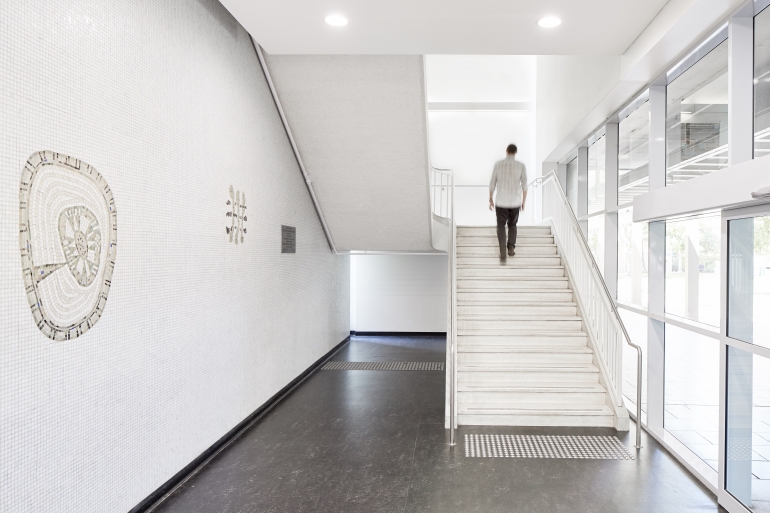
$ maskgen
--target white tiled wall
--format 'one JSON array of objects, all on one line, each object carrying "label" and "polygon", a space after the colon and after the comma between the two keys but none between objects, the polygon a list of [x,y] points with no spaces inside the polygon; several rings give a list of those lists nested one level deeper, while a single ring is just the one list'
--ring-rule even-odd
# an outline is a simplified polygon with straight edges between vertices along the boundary
[{"label": "white tiled wall", "polygon": [[[349,261],[330,252],[247,34],[215,0],[3,0],[0,9],[0,512],[127,512],[341,340],[349,331]],[[34,323],[24,286],[19,246],[19,190],[23,167],[31,154],[45,149],[81,159],[99,171],[111,188],[117,211],[117,252],[108,299],[102,316],[90,330],[73,340],[57,342],[47,339]],[[248,209],[244,242],[235,246],[227,237],[229,186],[246,194]],[[297,254],[280,254],[280,224],[297,226]]]}]

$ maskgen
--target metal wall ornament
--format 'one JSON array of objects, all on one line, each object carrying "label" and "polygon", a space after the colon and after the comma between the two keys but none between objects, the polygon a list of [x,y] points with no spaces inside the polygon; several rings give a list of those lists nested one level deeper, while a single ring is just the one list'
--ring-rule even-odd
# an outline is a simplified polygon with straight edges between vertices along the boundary
[{"label": "metal wall ornament", "polygon": [[25,289],[34,320],[40,331],[48,338],[57,341],[71,340],[84,334],[96,324],[104,311],[111,284],[115,261],[117,240],[117,214],[113,194],[104,177],[91,166],[76,158],[49,151],[41,151],[30,156],[23,169],[20,186],[20,252]]},{"label": "metal wall ornament", "polygon": [[247,220],[246,211],[246,201],[245,192],[236,191],[231,184],[229,191],[230,199],[225,203],[229,207],[226,217],[230,219],[229,226],[226,226],[226,234],[229,235],[229,242],[236,244],[243,243],[245,235],[247,231],[245,225]]}]

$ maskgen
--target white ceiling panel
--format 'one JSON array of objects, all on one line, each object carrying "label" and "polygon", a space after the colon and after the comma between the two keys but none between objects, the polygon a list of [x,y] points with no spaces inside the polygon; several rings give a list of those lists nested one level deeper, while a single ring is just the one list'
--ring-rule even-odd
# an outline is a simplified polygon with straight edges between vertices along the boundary
[{"label": "white ceiling panel", "polygon": [[[473,2],[462,0],[392,0],[387,2],[370,0],[328,0],[321,2],[310,0],[223,0],[221,1],[267,52],[275,54],[507,54],[618,55],[623,53],[663,7],[667,0],[543,0],[480,0]],[[546,15],[557,15],[563,23],[555,29],[542,29],[536,22]],[[350,21],[346,27],[332,27],[323,21],[329,14],[342,14]]]}]

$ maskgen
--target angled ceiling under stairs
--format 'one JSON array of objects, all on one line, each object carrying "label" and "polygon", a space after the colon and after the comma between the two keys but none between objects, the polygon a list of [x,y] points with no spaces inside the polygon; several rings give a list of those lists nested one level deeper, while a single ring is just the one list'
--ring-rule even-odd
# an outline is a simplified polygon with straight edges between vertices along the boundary
[{"label": "angled ceiling under stairs", "polygon": [[287,55],[265,55],[268,68],[293,136],[338,251],[355,250],[380,251],[432,251],[430,230],[427,144],[423,66],[421,56]]}]

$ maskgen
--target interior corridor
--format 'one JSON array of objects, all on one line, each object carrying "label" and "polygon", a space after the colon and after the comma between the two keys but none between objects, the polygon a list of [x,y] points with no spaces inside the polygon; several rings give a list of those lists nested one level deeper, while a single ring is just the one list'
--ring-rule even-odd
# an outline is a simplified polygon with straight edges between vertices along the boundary
[{"label": "interior corridor", "polygon": [[[462,426],[458,432],[458,445],[453,449],[447,445],[447,431],[443,428],[444,371],[318,370],[212,461],[150,511],[154,513],[319,512],[509,512],[638,512],[675,513],[720,511],[713,496],[657,443],[643,433],[643,449],[637,454],[633,447],[634,425],[625,433],[605,428],[526,428]],[[616,435],[636,458],[632,460],[473,458],[464,456],[464,434],[514,434]],[[382,337],[356,336],[331,359],[356,362],[444,362],[444,336]]]}]

